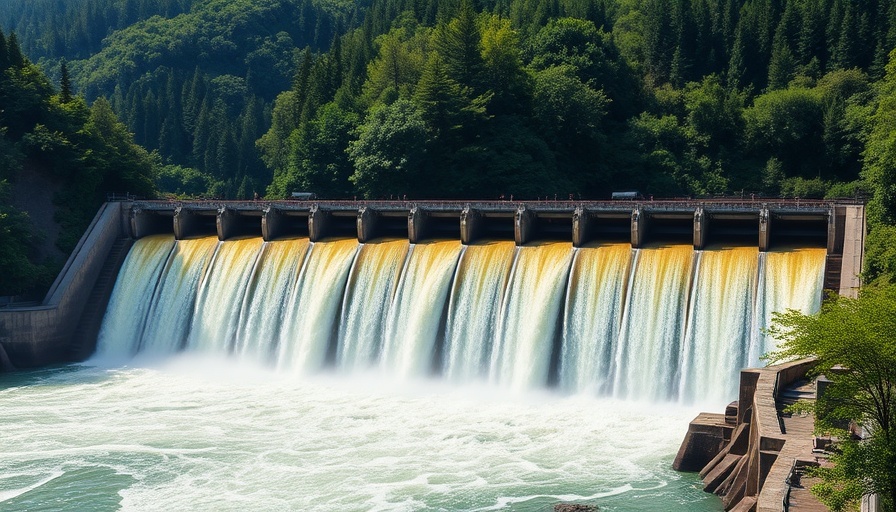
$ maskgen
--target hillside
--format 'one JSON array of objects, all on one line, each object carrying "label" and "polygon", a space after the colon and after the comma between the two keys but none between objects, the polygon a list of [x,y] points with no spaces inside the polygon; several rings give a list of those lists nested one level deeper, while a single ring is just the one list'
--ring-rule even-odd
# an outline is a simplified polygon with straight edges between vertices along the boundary
[{"label": "hillside", "polygon": [[[294,190],[311,190],[323,197],[426,197],[607,198],[612,190],[635,189],[656,196],[743,195],[805,197],[874,195],[873,219],[891,220],[894,200],[889,197],[892,87],[891,52],[896,46],[896,4],[883,0],[505,0],[497,1],[373,0],[371,4],[317,3],[306,0],[196,0],[190,3],[147,0],[106,0],[118,16],[99,47],[24,43],[43,56],[42,64],[55,75],[60,57],[69,57],[76,87],[89,97],[106,96],[142,146],[158,152],[166,165],[158,182],[168,192],[228,197],[283,196]],[[58,33],[71,34],[79,18],[44,17],[58,20]],[[36,14],[16,26],[30,35],[40,23]],[[36,2],[32,9],[54,11],[50,3]],[[104,0],[81,0],[82,11]],[[10,12],[0,9],[0,19],[10,23]]]},{"label": "hillside", "polygon": [[39,298],[49,285],[109,192],[127,192],[147,196],[155,194],[154,179],[157,172],[157,161],[142,148],[135,145],[131,135],[115,116],[108,101],[101,99],[89,106],[83,98],[72,94],[67,78],[59,88],[53,86],[45,75],[23,55],[14,34],[7,37],[0,30],[0,178],[0,295],[22,295],[34,299]]}]

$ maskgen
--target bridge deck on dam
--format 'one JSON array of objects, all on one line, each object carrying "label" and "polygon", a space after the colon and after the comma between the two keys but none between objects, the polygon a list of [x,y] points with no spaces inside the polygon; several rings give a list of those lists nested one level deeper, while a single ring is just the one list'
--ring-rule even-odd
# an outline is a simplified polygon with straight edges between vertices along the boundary
[{"label": "bridge deck on dam", "polygon": [[577,247],[596,241],[629,241],[634,248],[653,242],[692,243],[698,249],[711,243],[722,242],[758,246],[762,251],[777,243],[827,247],[831,253],[842,253],[847,207],[862,207],[848,202],[793,200],[719,199],[714,200],[602,201],[231,201],[141,201],[130,203],[127,209],[132,236],[136,238],[155,233],[173,233],[178,239],[204,235],[216,235],[222,240],[242,236],[260,236],[267,240],[298,236],[309,237],[312,241],[335,236],[356,236],[363,242],[382,236],[406,237],[412,242],[430,238],[459,238],[465,245],[482,238],[514,240],[520,245],[537,240],[569,240]]}]

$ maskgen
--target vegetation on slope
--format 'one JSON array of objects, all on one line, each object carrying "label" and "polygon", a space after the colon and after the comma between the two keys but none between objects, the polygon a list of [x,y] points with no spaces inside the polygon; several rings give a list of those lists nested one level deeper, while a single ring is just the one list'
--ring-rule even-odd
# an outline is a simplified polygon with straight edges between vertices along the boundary
[{"label": "vegetation on slope", "polygon": [[[22,19],[10,14],[16,0],[0,8],[0,20],[30,34],[28,43],[56,77],[58,58],[69,57],[75,85],[90,98],[106,96],[142,145],[158,152],[165,165],[158,182],[170,193],[249,198],[256,192],[280,198],[295,190],[311,190],[323,197],[426,197],[607,198],[611,190],[636,189],[658,197],[727,194],[813,197],[875,194],[869,248],[869,278],[896,279],[889,199],[892,92],[887,66],[896,41],[896,4],[882,0],[550,0],[372,0],[371,4],[301,0],[82,0],[73,3],[33,2]],[[104,6],[108,28],[100,46],[81,43]],[[57,34],[38,37],[35,27],[54,27]]]},{"label": "vegetation on slope", "polygon": [[[115,191],[151,196],[155,193],[154,180],[157,162],[146,150],[134,144],[131,135],[115,115],[108,101],[101,99],[88,106],[83,98],[73,95],[66,77],[58,90],[45,75],[22,54],[15,35],[6,36],[0,31],[0,295],[38,294],[49,285],[62,261],[34,261],[35,231],[25,213],[11,205],[11,184],[23,173],[43,173],[59,185],[56,200],[58,221],[63,229],[56,244],[65,255],[74,247],[108,192]],[[68,77],[64,69],[60,75]]]}]

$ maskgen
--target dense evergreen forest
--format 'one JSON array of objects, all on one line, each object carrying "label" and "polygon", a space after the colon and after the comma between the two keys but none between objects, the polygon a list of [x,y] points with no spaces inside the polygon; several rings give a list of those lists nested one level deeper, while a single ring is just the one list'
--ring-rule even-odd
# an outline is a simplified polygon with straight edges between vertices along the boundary
[{"label": "dense evergreen forest", "polygon": [[872,195],[871,276],[895,274],[896,249],[889,249],[884,234],[896,217],[896,10],[896,2],[875,0],[374,0],[359,3],[326,0],[11,0],[0,5],[0,28],[18,35],[22,49],[59,84],[63,67],[71,72],[72,86],[90,101],[105,97],[140,143],[162,162],[155,184],[164,193],[236,198],[283,197],[296,190],[314,191],[322,197],[495,198],[608,198],[612,190],[635,189],[658,197],[720,195],[808,197]]},{"label": "dense evergreen forest", "polygon": [[53,188],[56,218],[62,229],[54,242],[61,254],[68,254],[74,247],[109,191],[126,191],[147,196],[155,194],[155,180],[159,165],[158,159],[134,143],[132,135],[114,113],[108,101],[100,98],[89,107],[84,98],[73,94],[67,68],[63,66],[60,86],[54,86],[44,73],[24,56],[14,33],[7,36],[0,30],[0,295],[24,295],[36,298],[48,287],[64,262],[58,259],[39,257],[37,248],[43,236],[23,211],[15,206],[12,196],[14,183],[30,175],[38,174]]}]

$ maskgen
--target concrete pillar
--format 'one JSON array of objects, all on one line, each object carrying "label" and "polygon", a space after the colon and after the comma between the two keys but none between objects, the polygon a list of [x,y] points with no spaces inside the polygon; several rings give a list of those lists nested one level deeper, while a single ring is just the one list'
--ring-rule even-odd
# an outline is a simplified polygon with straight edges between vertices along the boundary
[{"label": "concrete pillar", "polygon": [[767,208],[763,207],[759,213],[759,251],[764,252],[769,250],[770,242],[770,223],[769,212]]},{"label": "concrete pillar", "polygon": [[148,214],[141,209],[137,208],[132,208],[129,213],[129,234],[131,238],[138,239],[148,234]]},{"label": "concrete pillar", "polygon": [[423,240],[427,234],[427,230],[429,219],[427,212],[415,205],[410,209],[408,217],[408,237],[410,243],[415,244]]},{"label": "concrete pillar", "polygon": [[174,219],[174,232],[176,240],[181,240],[186,238],[196,232],[198,222],[197,215],[193,212],[187,209],[182,206],[178,206],[175,210]]},{"label": "concrete pillar", "polygon": [[591,223],[590,217],[582,207],[577,207],[573,213],[572,228],[572,239],[573,247],[581,247],[588,242],[588,235]]},{"label": "concrete pillar", "polygon": [[308,220],[309,236],[309,240],[312,242],[316,242],[322,239],[326,236],[330,218],[330,214],[328,211],[322,210],[315,204],[310,207]]},{"label": "concrete pillar", "polygon": [[360,243],[365,243],[375,238],[378,217],[375,211],[365,206],[358,209],[356,222],[358,239]]},{"label": "concrete pillar", "polygon": [[216,220],[216,229],[219,240],[222,241],[235,237],[235,229],[237,225],[236,219],[237,213],[231,209],[223,206],[218,209]]},{"label": "concrete pillar", "polygon": [[267,205],[263,210],[263,213],[261,221],[262,237],[264,241],[270,241],[282,235],[283,216],[277,209]]},{"label": "concrete pillar", "polygon": [[695,250],[701,250],[705,247],[707,235],[708,219],[703,208],[699,206],[695,211],[694,216],[694,220],[693,243]]},{"label": "concrete pillar", "polygon": [[647,219],[640,207],[632,211],[631,226],[631,244],[632,248],[639,248],[644,244],[647,227]]},{"label": "concrete pillar", "polygon": [[460,234],[462,244],[469,245],[478,238],[481,226],[481,214],[477,211],[471,208],[470,205],[466,205],[462,211],[460,217]]},{"label": "concrete pillar", "polygon": [[525,244],[532,240],[534,233],[534,227],[535,216],[532,211],[521,205],[517,209],[514,216],[514,232],[515,242],[518,247]]},{"label": "concrete pillar", "polygon": [[833,254],[838,252],[836,243],[837,239],[836,218],[834,207],[830,207],[828,214],[827,241],[827,254]]},{"label": "concrete pillar", "polygon": [[860,274],[863,268],[864,254],[864,246],[866,231],[865,207],[860,205],[846,207],[846,216],[844,230],[844,239],[839,291],[839,295],[853,298],[857,297],[859,288],[861,284]]}]

